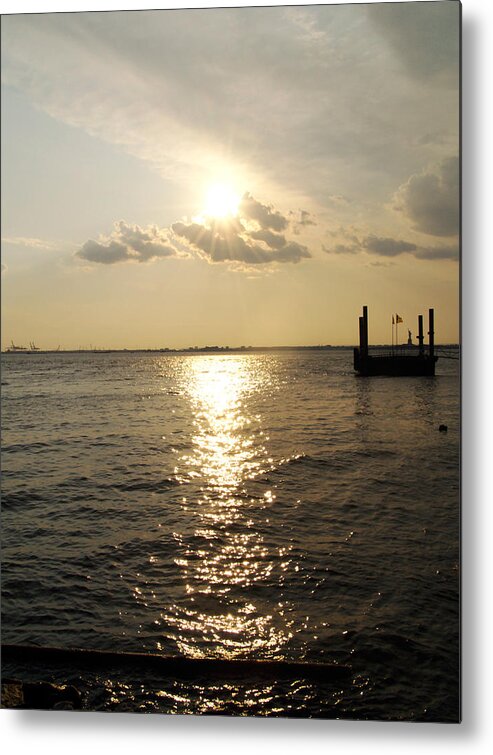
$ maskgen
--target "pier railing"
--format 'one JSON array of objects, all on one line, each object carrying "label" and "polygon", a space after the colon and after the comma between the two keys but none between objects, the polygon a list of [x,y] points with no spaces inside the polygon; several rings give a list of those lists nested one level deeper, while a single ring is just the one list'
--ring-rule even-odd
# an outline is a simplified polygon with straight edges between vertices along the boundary
[{"label": "pier railing", "polygon": [[384,356],[388,357],[393,356],[416,356],[419,352],[419,346],[415,345],[406,345],[382,346],[372,346],[368,348],[368,352],[369,356]]},{"label": "pier railing", "polygon": [[[416,356],[419,352],[419,346],[405,344],[403,345],[396,345],[392,346],[388,345],[378,346],[372,346],[368,347],[368,352],[369,356],[383,356],[387,357],[394,356]],[[454,346],[446,347],[435,347],[435,354],[443,358],[456,359],[460,359],[460,349]],[[424,353],[427,354],[427,350],[425,349]]]}]

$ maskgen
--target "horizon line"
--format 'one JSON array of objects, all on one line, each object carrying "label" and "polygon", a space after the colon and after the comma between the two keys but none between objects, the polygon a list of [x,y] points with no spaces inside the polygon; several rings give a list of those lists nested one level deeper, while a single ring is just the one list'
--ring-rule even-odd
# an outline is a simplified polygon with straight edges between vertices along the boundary
[{"label": "horizon line", "polygon": [[[1,350],[1,354],[35,354],[58,353],[118,353],[133,352],[180,353],[223,352],[240,352],[260,350],[319,350],[342,349],[355,349],[355,344],[343,344],[339,345],[325,344],[313,344],[311,345],[278,345],[220,346],[216,345],[172,348],[166,347],[84,347],[75,348],[71,347],[61,347],[44,349],[40,348],[32,349],[20,347],[14,349],[7,347]],[[410,348],[407,343],[396,345],[383,343],[379,344],[372,344],[369,348]],[[449,342],[451,343],[435,344],[435,348],[460,347],[460,342]],[[411,348],[419,348],[417,344],[413,344]]]}]

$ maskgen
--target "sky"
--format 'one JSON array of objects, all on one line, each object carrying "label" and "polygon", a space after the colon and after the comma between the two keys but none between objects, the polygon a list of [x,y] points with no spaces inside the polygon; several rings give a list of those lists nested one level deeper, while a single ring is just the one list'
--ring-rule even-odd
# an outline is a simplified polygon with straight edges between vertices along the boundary
[{"label": "sky", "polygon": [[336,345],[357,343],[360,307],[368,305],[371,343],[390,342],[392,313],[403,317],[399,340],[407,340],[407,327],[416,335],[418,314],[435,307],[436,342],[459,341],[459,4],[453,0],[434,2],[9,15],[2,16],[2,345],[35,343],[42,348],[176,348],[207,345]]}]

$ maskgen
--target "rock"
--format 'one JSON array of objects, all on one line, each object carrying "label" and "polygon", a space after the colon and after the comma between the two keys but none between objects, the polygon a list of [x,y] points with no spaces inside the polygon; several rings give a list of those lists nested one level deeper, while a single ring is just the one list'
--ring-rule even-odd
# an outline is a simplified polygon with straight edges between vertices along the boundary
[{"label": "rock", "polygon": [[40,709],[45,710],[76,710],[82,708],[82,698],[80,693],[73,685],[58,685],[46,682],[24,682],[17,680],[5,680],[2,684],[2,708]]},{"label": "rock", "polygon": [[441,424],[438,429],[439,429],[440,432],[447,432],[448,428],[448,426],[443,424]]},{"label": "rock", "polygon": [[1,690],[1,708],[18,708],[23,706],[24,702],[22,683],[14,680],[7,680],[2,681]]}]

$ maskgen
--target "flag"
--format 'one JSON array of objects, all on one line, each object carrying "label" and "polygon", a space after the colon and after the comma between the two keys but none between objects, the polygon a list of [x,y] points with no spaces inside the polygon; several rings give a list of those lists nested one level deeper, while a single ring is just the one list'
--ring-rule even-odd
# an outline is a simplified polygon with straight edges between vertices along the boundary
[{"label": "flag", "polygon": [[395,324],[394,315],[392,315],[392,325],[393,325]]},{"label": "flag", "polygon": [[396,324],[404,322],[403,321],[403,320],[397,313],[396,315]]}]

